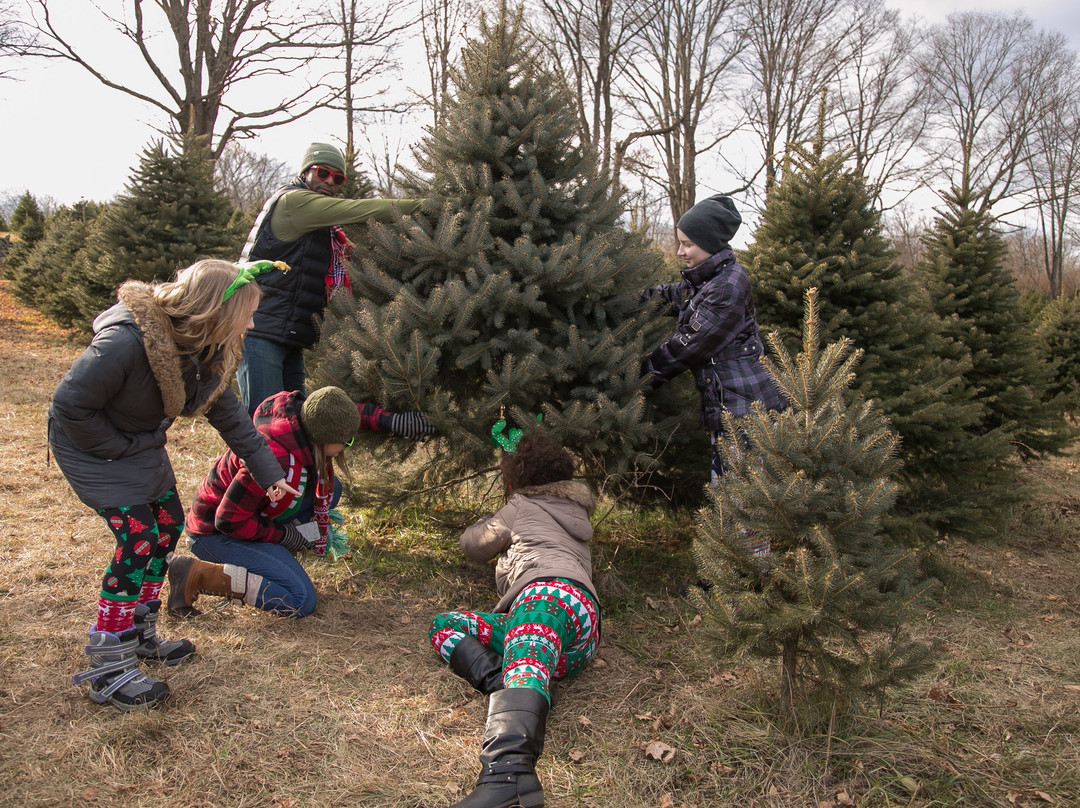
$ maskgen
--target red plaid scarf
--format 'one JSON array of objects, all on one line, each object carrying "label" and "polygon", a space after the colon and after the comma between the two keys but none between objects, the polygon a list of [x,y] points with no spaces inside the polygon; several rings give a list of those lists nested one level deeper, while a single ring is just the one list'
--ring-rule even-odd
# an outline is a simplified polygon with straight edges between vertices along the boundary
[{"label": "red plaid scarf", "polygon": [[332,253],[331,263],[326,276],[326,294],[327,302],[342,286],[351,292],[351,283],[347,268],[351,259],[352,247],[341,226],[330,226]]},{"label": "red plaid scarf", "polygon": [[332,463],[327,461],[325,472],[319,475],[316,485],[314,500],[313,517],[319,528],[319,536],[314,545],[314,552],[318,555],[324,555],[326,551],[329,525],[329,518],[330,504],[334,488],[334,472]]}]

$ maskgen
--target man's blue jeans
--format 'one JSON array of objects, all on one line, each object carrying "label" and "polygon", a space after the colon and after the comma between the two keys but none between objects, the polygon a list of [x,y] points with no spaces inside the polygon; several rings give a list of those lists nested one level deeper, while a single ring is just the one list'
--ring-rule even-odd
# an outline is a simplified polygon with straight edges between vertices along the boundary
[{"label": "man's blue jeans", "polygon": [[276,342],[249,334],[245,338],[243,356],[238,367],[236,376],[241,399],[249,414],[253,415],[257,407],[267,398],[281,391],[304,390],[306,375],[303,349]]}]

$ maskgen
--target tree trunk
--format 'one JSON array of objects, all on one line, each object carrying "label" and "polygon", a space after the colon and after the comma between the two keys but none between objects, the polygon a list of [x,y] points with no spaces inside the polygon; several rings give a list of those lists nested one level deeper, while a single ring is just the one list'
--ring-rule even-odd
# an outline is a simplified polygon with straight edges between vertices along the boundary
[{"label": "tree trunk", "polygon": [[781,666],[781,689],[780,714],[785,715],[790,714],[793,709],[795,701],[795,681],[797,658],[798,636],[791,636],[784,641],[782,649]]}]

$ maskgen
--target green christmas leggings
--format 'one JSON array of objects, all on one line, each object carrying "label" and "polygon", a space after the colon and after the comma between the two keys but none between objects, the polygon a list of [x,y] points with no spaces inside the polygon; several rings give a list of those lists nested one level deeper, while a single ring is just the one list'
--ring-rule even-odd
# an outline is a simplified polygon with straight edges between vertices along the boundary
[{"label": "green christmas leggings", "polygon": [[96,509],[112,531],[116,540],[116,549],[104,576],[99,596],[96,630],[120,632],[132,627],[135,605],[158,598],[166,572],[166,557],[175,547],[183,529],[184,513],[177,491],[174,486],[161,498],[149,504]]},{"label": "green christmas leggings", "polygon": [[505,688],[526,687],[537,690],[549,698],[549,680],[565,678],[580,671],[595,655],[599,641],[600,611],[594,597],[585,589],[566,579],[553,579],[530,583],[517,596],[506,614],[456,611],[440,614],[432,621],[429,637],[435,649],[447,663],[458,642],[466,635],[472,635],[489,648],[504,655],[503,680]]}]

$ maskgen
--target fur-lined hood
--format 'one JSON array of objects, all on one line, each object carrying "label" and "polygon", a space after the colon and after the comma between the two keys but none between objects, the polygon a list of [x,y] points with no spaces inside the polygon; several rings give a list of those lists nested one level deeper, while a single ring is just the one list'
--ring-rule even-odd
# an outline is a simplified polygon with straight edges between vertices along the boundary
[{"label": "fur-lined hood", "polygon": [[595,507],[595,499],[590,489],[584,482],[573,480],[563,480],[537,486],[524,487],[512,493],[531,498],[543,496],[551,496],[564,498],[577,503],[585,508],[589,516],[593,514]]},{"label": "fur-lined hood", "polygon": [[[182,414],[194,417],[207,411],[230,385],[236,369],[236,359],[221,367],[221,375],[212,393],[191,412],[183,413],[187,398],[181,362],[181,353],[171,335],[169,317],[153,298],[153,286],[137,281],[128,281],[119,288],[118,301],[130,312],[130,318],[140,331],[149,363],[160,390],[166,417],[174,418]],[[98,317],[93,325],[95,333],[107,327],[123,322],[128,319],[122,308],[113,307]],[[191,361],[198,362],[197,357],[190,357]]]}]

